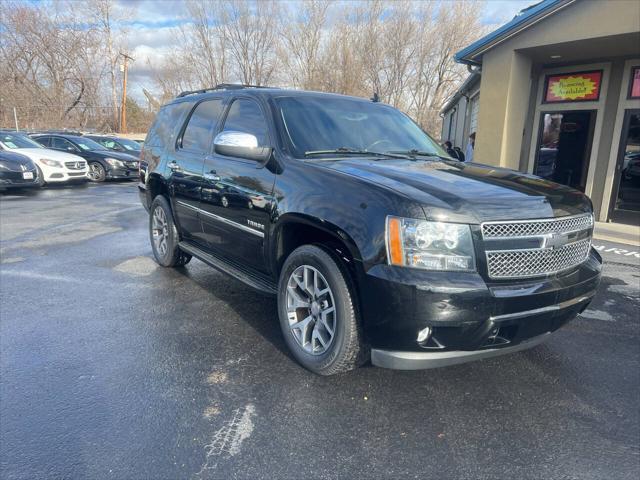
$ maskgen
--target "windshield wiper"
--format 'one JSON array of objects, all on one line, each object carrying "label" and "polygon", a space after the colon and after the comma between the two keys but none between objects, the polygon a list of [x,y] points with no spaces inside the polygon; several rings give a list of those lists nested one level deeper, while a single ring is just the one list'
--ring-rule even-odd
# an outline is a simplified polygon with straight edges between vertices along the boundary
[{"label": "windshield wiper", "polygon": [[310,151],[306,151],[304,155],[306,157],[318,155],[331,154],[357,155],[368,156],[383,157],[390,158],[411,159],[411,157],[406,154],[398,152],[379,152],[364,150],[353,149],[348,147],[338,147],[340,148],[333,149]]},{"label": "windshield wiper", "polygon": [[404,151],[398,151],[386,152],[392,154],[399,154],[416,157],[417,156],[436,157],[445,160],[452,160],[451,158],[444,156],[434,152],[430,152],[422,151],[415,149]]}]

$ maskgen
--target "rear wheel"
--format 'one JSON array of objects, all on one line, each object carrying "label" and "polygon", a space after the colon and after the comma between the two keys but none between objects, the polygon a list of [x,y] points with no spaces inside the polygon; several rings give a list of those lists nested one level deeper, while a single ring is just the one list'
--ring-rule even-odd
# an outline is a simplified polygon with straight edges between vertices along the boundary
[{"label": "rear wheel", "polygon": [[355,292],[348,273],[336,259],[321,247],[310,245],[305,245],[295,250],[286,260],[280,275],[278,290],[278,305],[281,328],[288,346],[297,360],[306,368],[321,375],[332,375],[356,368],[366,360],[367,353],[357,312]]},{"label": "rear wheel", "polygon": [[97,162],[89,162],[89,168],[88,177],[90,181],[95,182],[104,182],[106,178],[106,173],[105,169],[101,163]]},{"label": "rear wheel", "polygon": [[168,267],[177,267],[185,265],[191,260],[191,256],[178,248],[179,236],[173,218],[169,203],[165,197],[159,195],[154,200],[150,209],[149,226],[150,238],[153,252],[155,259],[161,266]]}]

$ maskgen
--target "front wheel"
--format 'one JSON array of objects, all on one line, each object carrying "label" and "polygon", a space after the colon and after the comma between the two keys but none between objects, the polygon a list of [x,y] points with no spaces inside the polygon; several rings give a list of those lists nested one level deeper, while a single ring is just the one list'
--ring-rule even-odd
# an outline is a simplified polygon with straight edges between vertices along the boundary
[{"label": "front wheel", "polygon": [[89,169],[88,176],[89,180],[93,182],[104,182],[106,178],[106,172],[104,166],[98,162],[91,162],[89,165]]},{"label": "front wheel", "polygon": [[161,266],[168,267],[177,267],[185,265],[191,260],[191,256],[179,249],[178,245],[179,241],[178,233],[173,218],[170,206],[166,198],[160,195],[154,199],[150,209],[149,226],[150,239],[154,256],[156,260]]},{"label": "front wheel", "polygon": [[321,375],[331,375],[352,370],[364,362],[367,352],[357,312],[355,292],[348,273],[345,268],[324,249],[313,245],[305,245],[295,250],[287,259],[281,271],[278,288],[278,306],[280,323],[287,345],[297,360],[306,368]]}]

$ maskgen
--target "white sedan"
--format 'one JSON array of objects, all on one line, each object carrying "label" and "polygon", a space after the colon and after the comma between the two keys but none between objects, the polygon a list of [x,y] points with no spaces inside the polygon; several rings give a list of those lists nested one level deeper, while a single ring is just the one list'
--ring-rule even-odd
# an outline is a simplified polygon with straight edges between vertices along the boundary
[{"label": "white sedan", "polygon": [[73,181],[86,181],[88,178],[88,166],[86,161],[82,158],[73,154],[45,148],[24,134],[13,132],[0,132],[0,149],[14,151],[28,157],[37,165],[41,182],[49,184]]}]

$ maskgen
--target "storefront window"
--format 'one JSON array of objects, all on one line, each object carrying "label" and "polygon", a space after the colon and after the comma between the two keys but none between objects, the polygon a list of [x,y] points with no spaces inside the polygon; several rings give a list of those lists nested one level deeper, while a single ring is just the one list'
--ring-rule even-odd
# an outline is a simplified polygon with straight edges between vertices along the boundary
[{"label": "storefront window", "polygon": [[539,143],[534,171],[535,174],[549,180],[567,185],[580,190],[585,191],[591,146],[596,114],[594,110],[551,112],[542,114],[539,137]]},{"label": "storefront window", "polygon": [[616,173],[616,183],[613,193],[614,200],[610,217],[613,221],[638,225],[640,221],[640,110],[633,109],[625,111],[625,117],[621,139],[621,144]]}]

